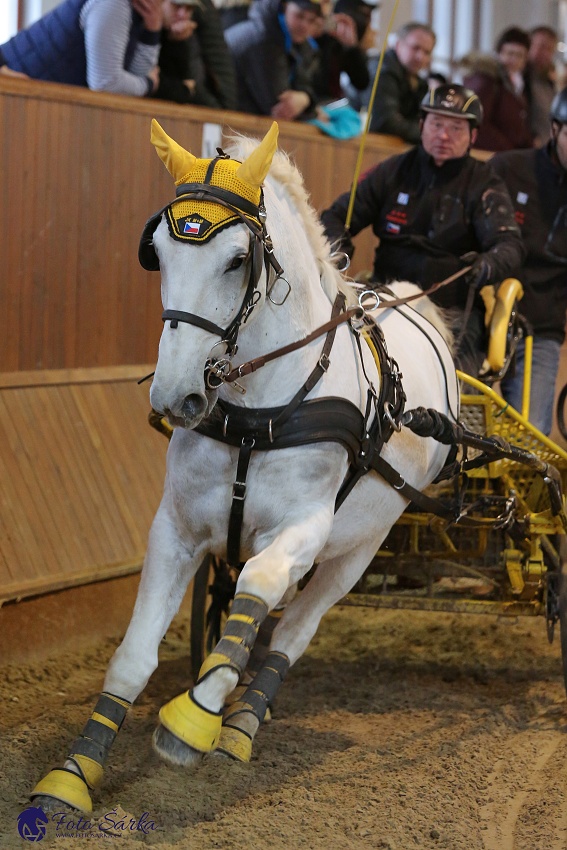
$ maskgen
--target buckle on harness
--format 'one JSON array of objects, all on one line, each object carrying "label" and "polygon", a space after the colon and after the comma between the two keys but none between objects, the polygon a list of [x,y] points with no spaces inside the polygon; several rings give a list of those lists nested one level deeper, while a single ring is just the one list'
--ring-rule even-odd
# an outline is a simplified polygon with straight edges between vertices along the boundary
[{"label": "buckle on harness", "polygon": [[246,483],[239,481],[235,481],[232,488],[233,494],[233,499],[238,500],[244,501],[246,493]]},{"label": "buckle on harness", "polygon": [[325,372],[327,371],[330,365],[330,360],[327,354],[323,353],[319,359],[318,364],[321,369]]}]

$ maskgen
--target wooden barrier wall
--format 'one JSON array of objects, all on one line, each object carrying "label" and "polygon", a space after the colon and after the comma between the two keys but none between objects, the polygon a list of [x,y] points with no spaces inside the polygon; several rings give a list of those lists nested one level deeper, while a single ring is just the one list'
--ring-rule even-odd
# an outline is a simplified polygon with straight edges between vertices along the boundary
[{"label": "wooden barrier wall", "polygon": [[[1,176],[0,231],[3,243],[0,277],[0,346],[2,371],[88,367],[152,362],[155,358],[161,326],[158,274],[143,271],[137,261],[138,242],[145,220],[173,196],[173,183],[149,142],[150,118],[155,116],[173,138],[200,156],[203,122],[221,123],[225,136],[235,131],[260,137],[269,129],[270,119],[178,105],[161,101],[106,95],[73,87],[4,78],[0,82],[0,162]],[[322,209],[351,184],[358,150],[358,141],[336,142],[310,125],[281,122],[280,146],[294,158],[303,174],[316,209]],[[368,141],[363,168],[405,148],[400,141],[391,137],[373,136]],[[357,267],[369,267],[371,260],[371,233],[357,255]]]}]

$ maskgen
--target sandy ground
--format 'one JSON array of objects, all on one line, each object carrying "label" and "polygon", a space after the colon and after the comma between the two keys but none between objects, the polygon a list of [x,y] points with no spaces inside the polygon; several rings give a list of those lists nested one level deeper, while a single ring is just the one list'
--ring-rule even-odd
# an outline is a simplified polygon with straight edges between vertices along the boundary
[{"label": "sandy ground", "polygon": [[[161,649],[161,664],[118,736],[102,786],[95,799],[95,817],[103,818],[118,805],[137,821],[145,811],[156,830],[120,833],[115,840],[97,834],[98,846],[114,841],[125,850],[145,842],[162,848],[288,850],[358,849],[399,850],[565,850],[567,846],[567,712],[558,642],[548,645],[543,619],[505,620],[487,616],[378,611],[337,607],[328,614],[307,655],[292,670],[278,700],[274,719],[259,734],[252,762],[245,765],[210,757],[193,774],[161,764],[150,745],[158,707],[189,684],[188,622],[177,619]],[[2,669],[2,706],[0,800],[0,848],[28,847],[17,831],[17,816],[26,806],[29,789],[49,768],[57,765],[92,710],[114,644],[107,640],[32,666]],[[56,838],[51,823],[41,847],[92,847],[86,836]]]}]

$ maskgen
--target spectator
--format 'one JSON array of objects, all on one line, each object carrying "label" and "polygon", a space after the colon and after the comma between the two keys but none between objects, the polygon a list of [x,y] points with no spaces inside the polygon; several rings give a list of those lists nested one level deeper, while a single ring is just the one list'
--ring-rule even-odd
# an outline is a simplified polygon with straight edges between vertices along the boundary
[{"label": "spectator", "polygon": [[163,0],[164,23],[159,60],[160,80],[155,97],[182,103],[190,103],[214,108],[235,109],[237,105],[233,64],[225,40],[217,11],[210,0]]},{"label": "spectator", "polygon": [[[491,163],[509,189],[527,250],[527,257],[520,276],[525,291],[519,308],[533,327],[534,336],[529,421],[545,434],[551,433],[555,383],[558,370],[561,345],[565,337],[567,300],[567,88],[555,96],[550,112],[551,138],[546,147],[527,151],[512,151],[495,155]],[[503,396],[515,408],[521,410],[524,372],[524,342],[518,348],[515,375],[505,376],[501,385]]]},{"label": "spectator", "polygon": [[254,0],[247,20],[225,30],[225,37],[235,64],[237,83],[239,108],[243,111],[256,114],[269,115],[277,119],[292,120],[309,116],[317,100],[312,81],[316,46],[313,36],[317,18],[324,15],[320,0]]},{"label": "spectator", "polygon": [[397,278],[413,281],[425,289],[467,266],[473,265],[466,279],[462,278],[434,293],[431,299],[443,307],[456,309],[461,329],[456,359],[460,368],[472,375],[477,374],[484,360],[486,346],[483,303],[478,290],[485,284],[495,284],[517,270],[525,254],[506,187],[487,164],[468,155],[482,117],[482,107],[476,94],[458,85],[446,85],[428,93],[422,102],[421,143],[402,154],[389,158],[370,171],[357,187],[350,232],[344,231],[350,193],[343,194],[321,216],[328,238],[352,256],[354,248],[351,238],[370,225],[379,241],[375,254],[372,281],[379,286]]},{"label": "spectator", "polygon": [[482,149],[493,151],[507,150],[517,148],[528,148],[532,146],[532,136],[528,123],[528,106],[524,91],[524,82],[523,73],[526,66],[530,39],[526,32],[515,26],[504,31],[499,38],[496,45],[496,57],[471,54],[463,60],[463,65],[470,68],[470,72],[464,76],[463,84],[473,90],[480,98],[484,111],[484,120],[476,141],[475,146]]},{"label": "spectator", "polygon": [[439,72],[429,71],[427,75],[427,83],[429,90],[434,89],[442,85],[447,85],[449,81],[445,75]]},{"label": "spectator", "polygon": [[214,0],[214,4],[218,12],[220,18],[222,29],[225,30],[247,19],[251,3],[251,0]]},{"label": "spectator", "polygon": [[427,24],[412,22],[402,27],[397,34],[397,41],[395,47],[386,51],[377,88],[369,129],[373,132],[397,135],[407,142],[418,143],[420,138],[420,103],[427,91],[427,82],[420,75],[429,65],[437,37]]},{"label": "spectator", "polygon": [[352,87],[361,92],[369,86],[369,74],[366,56],[366,43],[370,26],[372,7],[359,0],[337,0],[332,15],[328,18],[319,17],[317,22],[321,31],[316,37],[318,49],[313,77],[313,85],[318,101],[323,102],[342,98],[345,94],[341,81],[341,74],[346,74]]},{"label": "spectator", "polygon": [[554,58],[557,48],[558,39],[557,34],[553,29],[547,26],[539,26],[530,31],[531,40],[527,64],[524,74],[526,96],[528,101],[529,119],[530,130],[534,139],[534,144],[538,147],[545,145],[549,138],[549,116],[552,102],[555,95],[555,75]]},{"label": "spectator", "polygon": [[0,63],[4,63],[9,70],[21,72],[34,79],[85,86],[95,90],[142,96],[152,93],[157,87],[159,74],[157,64],[162,18],[162,0],[63,0],[63,2],[29,27],[21,31],[0,47]]}]

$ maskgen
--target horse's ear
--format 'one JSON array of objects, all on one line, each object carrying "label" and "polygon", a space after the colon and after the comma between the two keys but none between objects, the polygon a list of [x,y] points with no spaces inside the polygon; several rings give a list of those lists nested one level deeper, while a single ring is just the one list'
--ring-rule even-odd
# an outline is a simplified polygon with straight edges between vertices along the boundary
[{"label": "horse's ear", "polygon": [[181,183],[187,174],[193,166],[197,159],[194,155],[184,149],[177,143],[167,135],[158,122],[152,118],[151,129],[151,141],[164,164],[176,183]]},{"label": "horse's ear", "polygon": [[271,127],[259,145],[250,155],[238,168],[235,173],[238,178],[251,185],[257,188],[261,186],[270,168],[273,157],[277,149],[277,144],[279,128],[277,123],[273,122]]}]

